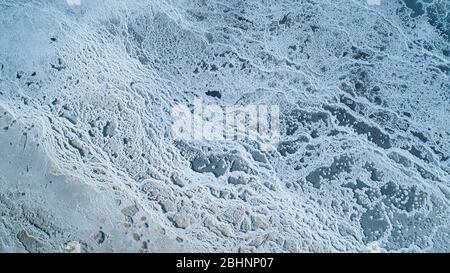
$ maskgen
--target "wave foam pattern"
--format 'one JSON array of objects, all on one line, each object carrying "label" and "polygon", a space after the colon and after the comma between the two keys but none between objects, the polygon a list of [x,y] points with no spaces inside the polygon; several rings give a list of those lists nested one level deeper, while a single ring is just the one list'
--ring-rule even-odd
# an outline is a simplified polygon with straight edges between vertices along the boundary
[{"label": "wave foam pattern", "polygon": [[[234,251],[246,252],[450,251],[449,203],[450,199],[450,61],[449,5],[447,1],[381,1],[381,5],[370,6],[364,0],[308,1],[231,0],[227,1],[179,0],[155,1],[81,1],[81,6],[70,6],[64,1],[0,0],[0,142],[3,156],[0,162],[0,251],[73,251],[73,246],[81,251]],[[261,152],[257,144],[246,141],[232,143],[193,143],[174,140],[171,135],[171,107],[178,103],[190,104],[195,96],[222,105],[277,104],[281,107],[282,141],[276,152]],[[211,92],[221,96],[210,97]]]}]

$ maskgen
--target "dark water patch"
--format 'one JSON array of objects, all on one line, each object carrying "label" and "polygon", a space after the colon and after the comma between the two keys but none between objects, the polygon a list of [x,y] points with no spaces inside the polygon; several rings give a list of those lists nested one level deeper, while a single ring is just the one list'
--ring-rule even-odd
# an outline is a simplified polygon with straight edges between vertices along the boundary
[{"label": "dark water patch", "polygon": [[351,182],[343,184],[342,187],[352,189],[353,191],[365,189],[363,188],[369,188],[369,186],[365,183],[358,179],[357,178],[356,183],[351,183]]},{"label": "dark water patch", "polygon": [[208,96],[214,97],[220,99],[222,96],[221,92],[217,91],[207,91],[205,94]]},{"label": "dark water patch", "polygon": [[366,162],[366,163],[364,166],[364,167],[370,174],[370,179],[377,182],[382,180],[383,174],[381,171],[376,168],[374,163],[372,163]]},{"label": "dark water patch", "polygon": [[366,135],[368,140],[374,143],[378,146],[384,149],[388,149],[392,147],[390,137],[386,134],[381,131],[378,127],[372,126],[362,121],[358,121],[356,117],[349,113],[344,109],[342,108],[325,105],[324,108],[329,111],[330,111],[332,115],[336,117],[339,126],[352,127],[356,133]]},{"label": "dark water patch", "polygon": [[367,210],[361,217],[360,222],[362,230],[363,228],[364,239],[363,239],[365,243],[375,241],[381,238],[389,228],[389,223],[381,208],[377,206],[377,208]]},{"label": "dark water patch", "polygon": [[251,170],[248,164],[241,158],[237,157],[237,158],[232,159],[232,162],[230,170],[232,172],[241,172],[250,173],[251,171]]},{"label": "dark water patch", "polygon": [[422,160],[427,163],[429,163],[433,160],[432,159],[427,151],[421,146],[415,145],[410,146],[412,147],[402,147],[402,149],[407,149],[409,152],[411,154],[417,158]]},{"label": "dark water patch", "polygon": [[400,118],[393,112],[385,110],[381,110],[369,115],[369,118],[379,125],[387,131],[401,131],[406,132],[410,126],[409,122],[406,119]]},{"label": "dark water patch", "polygon": [[414,166],[421,176],[422,178],[431,180],[436,181],[441,181],[441,180],[429,171],[423,167],[417,164],[414,164]]},{"label": "dark water patch", "polygon": [[213,173],[215,177],[219,177],[225,174],[225,173],[227,169],[227,163],[223,157],[213,155],[208,157],[206,156],[200,156],[194,159],[191,163],[191,169],[199,173]]},{"label": "dark water patch", "polygon": [[425,192],[418,190],[416,186],[408,187],[398,185],[393,182],[389,182],[379,189],[381,193],[385,198],[385,202],[392,205],[401,210],[405,211],[410,212],[421,209],[425,204],[428,195]]},{"label": "dark water patch", "polygon": [[318,168],[310,173],[305,179],[312,184],[316,188],[320,188],[323,180],[331,180],[336,179],[339,174],[343,172],[351,173],[351,167],[353,164],[353,160],[350,156],[346,155],[342,155],[333,159],[333,163],[328,167],[322,167]]},{"label": "dark water patch", "polygon": [[450,73],[450,66],[446,65],[438,65],[437,68],[443,73],[447,75],[449,75]]},{"label": "dark water patch", "polygon": [[433,3],[433,5],[428,6],[426,10],[428,19],[428,21],[443,37],[445,39],[449,42],[450,42],[450,13],[443,2],[439,3],[440,2]]},{"label": "dark water patch", "polygon": [[428,138],[421,132],[413,131],[411,131],[411,134],[419,139],[423,142],[425,143],[428,142]]},{"label": "dark water patch", "polygon": [[413,10],[412,11],[410,15],[411,18],[415,18],[424,14],[425,14],[425,10],[423,8],[423,4],[421,3],[417,0],[403,0],[403,1],[409,9]]},{"label": "dark water patch", "polygon": [[444,152],[440,151],[438,147],[434,146],[429,147],[431,148],[434,153],[438,156],[440,161],[447,161],[450,157],[450,155],[445,155]]},{"label": "dark water patch", "polygon": [[370,53],[358,48],[354,46],[352,46],[351,49],[352,53],[351,57],[356,60],[368,61],[371,59],[371,55]]},{"label": "dark water patch", "polygon": [[450,50],[444,49],[443,51],[443,55],[447,57],[450,57]]},{"label": "dark water patch", "polygon": [[290,17],[290,13],[289,13],[285,15],[284,15],[282,19],[278,21],[279,25],[285,25],[286,27],[290,27],[292,23],[292,19]]}]

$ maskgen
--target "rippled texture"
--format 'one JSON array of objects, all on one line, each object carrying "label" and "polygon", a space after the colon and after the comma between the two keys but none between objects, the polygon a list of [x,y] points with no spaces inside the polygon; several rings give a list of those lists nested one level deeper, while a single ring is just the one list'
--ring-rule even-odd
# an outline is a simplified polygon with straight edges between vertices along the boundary
[{"label": "rippled texture", "polygon": [[[377,251],[450,252],[450,60],[450,3],[444,0],[382,0],[379,5],[360,0],[271,0],[230,0],[80,1],[80,5],[69,5],[63,0],[0,0],[0,252],[85,251],[89,252],[186,251],[268,252],[352,252]],[[244,141],[230,143],[176,141],[172,135],[170,110],[178,103],[191,105],[196,97],[219,105],[278,104],[281,110],[282,141],[275,152],[260,151],[258,142]]]}]

